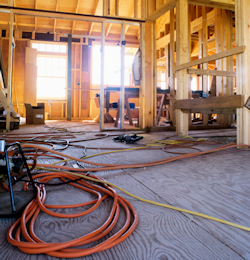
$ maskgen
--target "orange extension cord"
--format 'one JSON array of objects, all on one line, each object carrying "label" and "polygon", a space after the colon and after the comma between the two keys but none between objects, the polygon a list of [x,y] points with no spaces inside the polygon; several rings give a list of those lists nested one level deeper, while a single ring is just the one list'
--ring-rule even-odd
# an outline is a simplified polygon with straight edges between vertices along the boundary
[{"label": "orange extension cord", "polygon": [[[10,229],[8,233],[8,242],[17,247],[22,251],[29,254],[38,254],[43,253],[54,257],[75,258],[84,256],[111,248],[126,239],[134,230],[138,222],[138,217],[136,212],[130,203],[123,198],[117,195],[116,191],[109,185],[105,184],[101,186],[90,183],[84,180],[78,180],[76,176],[62,172],[47,172],[35,175],[35,178],[40,178],[39,182],[47,183],[50,180],[59,178],[66,183],[66,178],[72,180],[76,180],[76,183],[68,183],[73,186],[96,195],[97,199],[86,203],[71,205],[45,205],[46,193],[44,185],[36,185],[37,191],[37,198],[31,201],[25,209],[21,218],[16,221]],[[103,225],[96,230],[82,237],[63,243],[47,243],[41,240],[35,235],[34,230],[35,221],[38,215],[41,210],[52,216],[64,218],[69,218],[83,216],[94,211],[100,204],[100,203],[109,196],[113,198],[113,206],[111,211],[109,217]],[[99,166],[94,168],[77,168],[67,167],[63,165],[43,164],[36,164],[37,167],[43,167],[48,170],[51,169],[67,170],[73,172],[105,171],[117,169],[136,168],[147,167],[172,162],[177,160],[195,157],[228,149],[238,147],[250,147],[246,145],[228,144],[209,151],[192,153],[172,157],[150,162],[134,164],[105,164],[93,162],[73,157],[51,149],[33,144],[23,144],[21,148],[32,148],[56,154],[56,155],[92,165]],[[78,249],[73,248],[94,242],[102,238],[109,233],[116,224],[119,216],[119,204],[123,207],[126,213],[127,217],[126,221],[123,227],[116,233],[103,242],[91,248]],[[91,208],[83,212],[75,214],[59,214],[48,209],[52,208],[70,208],[86,206],[87,205],[92,205]],[[104,180],[96,176],[88,176],[97,180]],[[21,232],[22,234],[27,242],[21,241]],[[24,186],[24,190],[28,190],[27,182]],[[29,233],[26,226],[29,221]]]},{"label": "orange extension cord", "polygon": [[[15,222],[9,230],[7,238],[9,243],[17,247],[23,252],[29,254],[45,254],[56,257],[67,258],[77,258],[108,249],[118,244],[127,238],[134,230],[138,222],[138,216],[132,205],[126,200],[118,195],[114,189],[106,184],[99,186],[89,183],[84,180],[79,180],[75,183],[68,183],[71,185],[80,189],[91,193],[97,196],[97,199],[84,203],[69,205],[45,205],[46,191],[44,185],[36,185],[37,191],[36,199],[32,200],[25,209],[20,219]],[[38,238],[34,231],[34,227],[37,216],[41,210],[49,215],[62,218],[73,218],[86,215],[94,211],[106,197],[113,197],[113,204],[108,218],[102,226],[90,233],[79,238],[63,243],[47,243]],[[118,220],[120,211],[119,204],[123,207],[126,213],[126,221],[122,228],[106,240],[91,248],[77,249],[72,247],[82,246],[92,243],[101,239],[109,233],[115,226]],[[63,181],[66,181],[65,178],[73,180],[77,180],[77,177],[64,173],[56,172],[49,172],[36,175],[35,178],[40,178],[39,181],[45,183],[55,178],[59,178]],[[88,205],[92,205],[92,207],[80,213],[74,214],[62,214],[51,211],[50,208],[73,208],[86,206]],[[22,234],[27,242],[21,241],[21,232]],[[102,181],[104,179],[94,176],[89,176]],[[24,186],[24,190],[28,190],[28,182]],[[29,221],[29,227],[27,230],[27,224]],[[16,231],[14,236],[14,230]]]}]

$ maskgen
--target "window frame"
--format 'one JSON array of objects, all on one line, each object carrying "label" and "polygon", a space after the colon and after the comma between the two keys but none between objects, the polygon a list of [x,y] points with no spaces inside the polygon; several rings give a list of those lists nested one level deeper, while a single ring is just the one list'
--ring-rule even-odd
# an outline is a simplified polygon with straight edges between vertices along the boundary
[{"label": "window frame", "polygon": [[[45,101],[53,100],[60,101],[66,101],[67,99],[67,65],[68,59],[67,61],[68,55],[68,47],[67,43],[58,42],[40,41],[32,40],[31,43],[31,48],[33,48],[33,44],[41,44],[57,45],[61,45],[66,46],[66,52],[64,53],[60,52],[56,52],[38,51],[37,49],[37,58],[39,57],[60,58],[64,58],[66,59],[65,76],[66,77],[57,77],[51,76],[51,78],[65,78],[65,96],[63,97],[50,97],[52,96],[44,97],[37,97],[38,102]],[[45,77],[46,79],[46,76],[38,76],[37,74],[37,78],[40,77]],[[50,77],[49,75],[47,78]]]}]

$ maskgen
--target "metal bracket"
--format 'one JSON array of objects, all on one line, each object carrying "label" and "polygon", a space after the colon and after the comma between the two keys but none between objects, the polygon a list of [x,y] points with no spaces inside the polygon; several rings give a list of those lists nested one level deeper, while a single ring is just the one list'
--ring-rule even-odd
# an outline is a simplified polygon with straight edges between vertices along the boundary
[{"label": "metal bracket", "polygon": [[245,107],[249,109],[250,111],[250,97],[249,97],[245,105]]}]

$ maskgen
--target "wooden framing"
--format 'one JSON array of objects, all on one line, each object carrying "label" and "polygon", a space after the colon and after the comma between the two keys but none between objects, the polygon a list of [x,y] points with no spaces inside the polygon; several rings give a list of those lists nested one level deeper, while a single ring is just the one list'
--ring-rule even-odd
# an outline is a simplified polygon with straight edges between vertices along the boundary
[{"label": "wooden framing", "polygon": [[242,108],[244,105],[244,101],[243,96],[239,95],[233,95],[231,96],[212,97],[206,98],[196,98],[192,99],[176,100],[176,105],[177,109],[189,110],[190,109],[217,109],[228,108],[226,109],[237,108]]},{"label": "wooden framing", "polygon": [[101,44],[101,77],[100,94],[100,130],[103,130],[104,128],[104,70],[105,52],[105,19],[102,24]]},{"label": "wooden framing", "polygon": [[221,52],[207,57],[200,59],[185,63],[181,64],[176,66],[176,71],[186,69],[193,66],[208,62],[213,61],[224,58],[235,55],[235,54],[239,54],[244,52],[245,50],[245,46],[242,46]]},{"label": "wooden framing", "polygon": [[219,76],[224,77],[236,77],[236,72],[232,71],[225,71],[211,70],[195,69],[189,69],[187,70],[188,74],[205,75]]},{"label": "wooden framing", "polygon": [[70,33],[68,36],[68,58],[67,75],[67,120],[70,121],[71,121],[71,98],[72,100],[71,93],[71,62],[72,44],[72,36]]},{"label": "wooden framing", "polygon": [[120,129],[123,129],[124,127],[124,112],[125,98],[125,94],[124,77],[125,53],[125,21],[123,21],[123,23],[121,25],[121,44],[120,42],[121,50],[121,79],[120,96]]},{"label": "wooden framing", "polygon": [[235,0],[189,0],[189,4],[198,5],[207,7],[223,9],[234,11],[235,9]]},{"label": "wooden framing", "polygon": [[[208,36],[207,17],[207,11],[205,6],[202,6],[202,28],[203,26],[202,33],[202,43],[203,41],[202,48],[203,58],[207,57],[208,53]],[[202,89],[204,93],[208,93],[208,78],[207,74],[202,76],[203,80]],[[205,114],[203,116],[203,125],[207,126],[208,124],[208,116],[209,115]],[[205,63],[202,65],[204,70],[207,70],[209,64]]]},{"label": "wooden framing", "polygon": [[11,10],[10,17],[9,31],[10,33],[9,40],[8,67],[8,73],[7,98],[7,107],[6,126],[6,130],[9,131],[10,131],[11,110],[11,109],[12,83],[12,71],[13,53],[13,33],[14,27],[13,29],[14,15],[12,11]]},{"label": "wooden framing", "polygon": [[176,122],[175,110],[174,107],[176,95],[175,90],[175,43],[174,38],[175,26],[175,22],[174,9],[171,9],[170,12],[170,41],[169,52],[170,50],[169,57],[170,60],[169,65],[170,77],[169,77],[170,97],[170,120],[172,121],[172,125],[175,126]]},{"label": "wooden framing", "polygon": [[[188,60],[188,0],[178,0],[176,4],[176,33],[177,31],[176,39],[176,64],[177,64],[176,68],[181,66],[181,64],[185,64]],[[176,100],[188,99],[188,77],[187,70],[179,69],[177,72],[177,83]],[[188,121],[189,117],[187,113],[183,113],[180,109],[176,109],[176,132],[178,136],[188,136],[188,125],[189,127]]]},{"label": "wooden framing", "polygon": [[174,8],[176,5],[177,0],[166,0],[166,3],[163,5],[158,9],[154,12],[148,17],[147,18],[148,21],[154,21],[167,12]]},{"label": "wooden framing", "polygon": [[[236,79],[237,89],[237,95],[243,95],[244,103],[246,102],[249,97],[250,93],[250,77],[249,79],[250,71],[250,29],[249,25],[250,21],[249,19],[250,7],[248,0],[237,0],[236,3],[235,17],[236,17],[236,46],[245,45],[246,49],[244,53],[237,55],[236,61],[237,71],[236,70],[237,75]],[[250,145],[250,110],[245,107],[237,109],[237,144],[246,144]]]}]

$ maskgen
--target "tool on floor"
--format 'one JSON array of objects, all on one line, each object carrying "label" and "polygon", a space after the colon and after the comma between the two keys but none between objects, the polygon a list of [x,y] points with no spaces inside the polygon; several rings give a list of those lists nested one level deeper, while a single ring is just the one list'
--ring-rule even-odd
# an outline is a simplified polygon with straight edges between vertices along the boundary
[{"label": "tool on floor", "polygon": [[[1,202],[0,211],[0,217],[7,217],[11,216],[18,215],[27,204],[35,197],[35,193],[36,189],[33,180],[32,176],[22,149],[18,142],[6,145],[4,140],[0,140],[0,173],[1,171],[0,180],[5,180],[7,177],[9,185],[9,192],[0,192],[0,198]],[[27,174],[31,181],[33,187],[33,191],[24,192],[22,191],[15,192],[15,197],[13,190],[13,185],[20,180],[24,178]],[[14,151],[13,157],[9,157],[7,149],[11,147],[15,147],[16,145],[18,149]],[[12,179],[11,174],[13,173],[19,175],[19,178]],[[26,167],[27,171],[26,173],[22,175],[24,167]],[[10,194],[10,201],[8,198]]]},{"label": "tool on floor", "polygon": [[142,139],[144,138],[142,136],[138,136],[135,134],[133,135],[120,135],[117,137],[113,138],[114,141],[118,141],[126,143],[133,143]]}]

